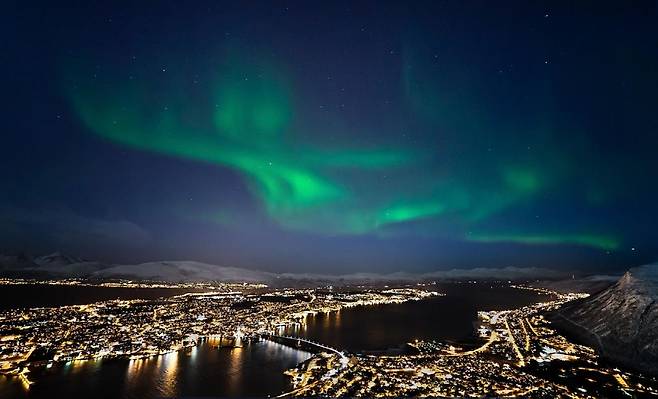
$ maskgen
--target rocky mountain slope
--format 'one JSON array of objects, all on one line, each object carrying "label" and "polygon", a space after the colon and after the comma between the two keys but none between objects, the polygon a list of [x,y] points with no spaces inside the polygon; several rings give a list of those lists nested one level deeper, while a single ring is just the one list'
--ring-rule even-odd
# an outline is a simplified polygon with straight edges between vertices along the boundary
[{"label": "rocky mountain slope", "polygon": [[589,344],[599,349],[602,356],[636,369],[658,375],[658,305],[656,301],[658,294],[658,264],[632,269],[622,276],[616,284],[586,299],[572,303],[550,316],[558,326],[575,335]]}]

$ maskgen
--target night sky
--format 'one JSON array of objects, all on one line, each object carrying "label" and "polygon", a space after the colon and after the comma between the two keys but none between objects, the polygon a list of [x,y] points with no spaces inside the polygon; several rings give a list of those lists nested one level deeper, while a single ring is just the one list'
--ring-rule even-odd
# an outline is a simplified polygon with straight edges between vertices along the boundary
[{"label": "night sky", "polygon": [[460,267],[530,266],[605,272],[657,260],[658,128],[658,14],[655,2],[485,2],[281,1],[274,2],[162,1],[59,3],[22,1],[3,6],[0,28],[2,87],[2,155],[0,159],[0,250],[5,253],[26,251],[36,255],[56,250],[113,263],[184,259],[265,270],[333,273],[409,271],[414,272]]}]

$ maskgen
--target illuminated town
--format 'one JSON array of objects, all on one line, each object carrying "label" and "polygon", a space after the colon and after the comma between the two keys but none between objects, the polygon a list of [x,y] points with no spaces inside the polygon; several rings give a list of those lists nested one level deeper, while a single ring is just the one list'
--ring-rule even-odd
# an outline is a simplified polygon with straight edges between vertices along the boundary
[{"label": "illuminated town", "polygon": [[[435,341],[414,341],[408,343],[409,353],[395,356],[353,354],[302,338],[285,335],[288,328],[303,325],[307,317],[316,313],[338,312],[347,307],[389,304],[420,300],[443,294],[420,287],[356,289],[335,290],[331,287],[312,289],[269,289],[261,284],[199,284],[137,283],[122,281],[105,284],[124,287],[149,287],[183,288],[204,290],[156,300],[117,300],[97,302],[93,304],[5,311],[0,314],[0,371],[21,380],[26,391],[35,382],[29,373],[32,369],[95,359],[128,358],[134,361],[188,349],[207,341],[220,346],[234,347],[265,339],[313,352],[314,356],[287,372],[292,388],[282,396],[451,396],[594,397],[614,395],[658,395],[656,380],[603,364],[592,349],[569,341],[553,329],[542,314],[587,294],[566,294],[525,286],[511,286],[517,289],[536,291],[545,301],[524,307],[501,311],[479,311],[477,328],[479,344],[451,345]],[[70,280],[56,284],[97,284]],[[5,284],[21,284],[26,282],[4,280]]]},{"label": "illuminated town", "polygon": [[[523,286],[514,286],[519,289],[531,289],[545,294],[552,299],[529,306],[502,311],[479,312],[479,334],[483,344],[469,349],[435,342],[415,341],[408,344],[419,352],[415,355],[389,356],[337,355],[326,353],[315,357],[289,372],[295,388],[287,394],[294,396],[369,396],[380,397],[401,396],[446,397],[563,397],[585,398],[607,396],[658,395],[656,380],[636,375],[599,364],[599,359],[592,348],[572,343],[555,331],[541,313],[555,309],[565,303],[588,295],[572,293],[565,294]],[[573,389],[574,382],[578,385],[588,385],[590,389],[580,387]]]},{"label": "illuminated town", "polygon": [[0,159],[0,399],[323,398],[658,398],[658,100],[658,1],[549,1],[315,0],[75,1],[3,1],[2,6],[2,155]]},{"label": "illuminated town", "polygon": [[[307,315],[320,312],[332,312],[347,307],[397,303],[440,295],[435,292],[416,289],[392,289],[351,292],[333,292],[329,290],[263,290],[263,284],[217,284],[158,284],[148,286],[175,288],[211,289],[207,292],[191,293],[155,300],[114,300],[82,305],[7,311],[0,314],[0,371],[4,374],[19,376],[28,388],[32,382],[29,377],[30,367],[103,358],[127,357],[133,360],[170,353],[194,346],[208,338],[219,339],[220,344],[238,346],[247,341],[268,337],[276,339],[286,326],[302,323]],[[111,286],[134,287],[136,283],[143,287],[147,283],[115,282]],[[81,282],[72,280],[54,283],[76,285]]]}]

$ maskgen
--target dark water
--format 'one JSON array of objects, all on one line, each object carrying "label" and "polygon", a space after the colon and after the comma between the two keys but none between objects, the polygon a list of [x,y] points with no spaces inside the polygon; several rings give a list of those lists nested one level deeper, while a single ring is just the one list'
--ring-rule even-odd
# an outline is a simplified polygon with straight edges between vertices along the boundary
[{"label": "dark water", "polygon": [[33,373],[31,379],[38,381],[26,391],[17,377],[10,380],[0,376],[0,398],[18,397],[39,398],[120,398],[133,399],[171,397],[261,397],[286,391],[289,387],[289,381],[284,371],[309,358],[312,354],[267,341],[263,341],[238,348],[215,348],[211,342],[202,344],[190,350],[142,360],[114,360],[75,362]]},{"label": "dark water", "polygon": [[36,307],[50,307],[87,304],[100,301],[118,299],[153,299],[183,294],[189,292],[200,291],[193,289],[163,288],[132,288],[62,285],[40,284],[24,284],[16,285],[10,284],[8,285],[0,285],[0,310]]},{"label": "dark water", "polygon": [[[140,361],[121,360],[73,363],[33,373],[31,378],[37,381],[26,394],[18,379],[7,380],[0,376],[0,398],[28,397],[32,398],[73,397],[115,398],[194,397],[223,397],[276,395],[289,389],[288,378],[282,373],[311,355],[279,344],[265,341],[234,349],[224,348],[216,349],[210,344],[203,344],[192,350]],[[304,336],[340,349],[347,349],[355,352],[396,348],[414,339],[445,339],[453,341],[469,340],[472,336],[474,322],[477,318],[477,310],[504,309],[532,303],[547,298],[529,291],[478,284],[449,284],[436,287],[448,296],[422,301],[373,307],[358,307],[309,318],[304,328],[288,332]]]},{"label": "dark water", "polygon": [[422,301],[371,307],[356,307],[326,314],[318,314],[308,317],[305,324],[285,329],[286,335],[297,335],[327,344],[338,349],[356,352],[395,349],[415,339],[437,339],[458,342],[470,341],[473,337],[473,322],[477,320],[477,310],[500,310],[530,304],[546,298],[531,291],[506,287],[477,284],[446,284],[437,287],[437,290],[448,295]]}]

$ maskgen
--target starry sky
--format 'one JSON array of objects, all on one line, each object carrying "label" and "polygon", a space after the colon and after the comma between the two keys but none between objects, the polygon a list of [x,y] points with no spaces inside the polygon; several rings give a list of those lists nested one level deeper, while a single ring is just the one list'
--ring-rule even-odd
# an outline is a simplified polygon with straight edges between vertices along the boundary
[{"label": "starry sky", "polygon": [[477,2],[293,1],[261,2],[181,1],[91,2],[15,2],[2,12],[2,156],[0,160],[0,249],[4,252],[25,251],[36,254],[58,250],[111,263],[185,259],[261,270],[322,273],[426,271],[458,267],[543,267],[594,272],[616,270],[658,259],[656,235],[658,181],[658,15],[656,2]]}]

